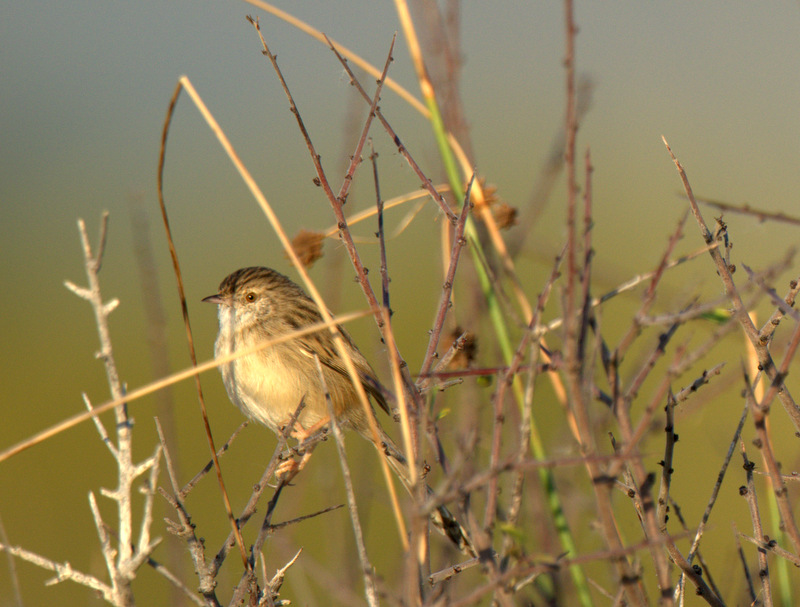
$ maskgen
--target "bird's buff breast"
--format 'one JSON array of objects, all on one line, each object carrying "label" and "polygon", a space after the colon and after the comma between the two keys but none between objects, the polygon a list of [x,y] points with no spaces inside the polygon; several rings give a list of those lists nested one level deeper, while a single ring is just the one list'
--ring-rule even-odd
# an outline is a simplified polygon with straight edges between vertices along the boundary
[{"label": "bird's buff breast", "polygon": [[[308,400],[314,397],[317,390],[309,384],[308,377],[298,373],[299,365],[305,362],[298,358],[304,356],[293,342],[272,346],[222,365],[220,369],[229,398],[248,416],[266,425],[276,432],[288,423],[301,401],[305,398],[305,406],[298,421],[300,426],[307,428],[322,420],[314,413],[320,409]],[[232,353],[236,349],[235,339],[227,332],[221,332],[215,345],[215,353],[218,357]],[[246,347],[240,343],[238,347]]]}]

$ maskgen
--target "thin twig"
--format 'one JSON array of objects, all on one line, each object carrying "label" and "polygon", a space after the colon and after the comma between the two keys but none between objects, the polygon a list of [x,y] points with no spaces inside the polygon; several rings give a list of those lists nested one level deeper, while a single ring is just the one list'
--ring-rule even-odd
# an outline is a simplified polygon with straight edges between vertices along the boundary
[{"label": "thin twig", "polygon": [[772,221],[793,225],[800,225],[800,218],[791,216],[781,212],[773,212],[751,207],[749,203],[743,203],[739,205],[729,203],[705,197],[696,197],[697,201],[730,213],[747,215],[756,218],[759,222]]},{"label": "thin twig", "polygon": [[662,468],[660,485],[657,503],[657,517],[659,526],[662,533],[667,534],[667,515],[670,499],[670,491],[672,476],[674,471],[672,467],[676,433],[674,431],[674,409],[677,403],[674,395],[670,390],[666,407],[665,440],[665,451],[664,458],[660,463]]},{"label": "thin twig", "polygon": [[66,581],[71,580],[81,585],[96,591],[101,594],[104,600],[113,605],[114,593],[111,587],[93,576],[74,569],[69,562],[60,563],[26,549],[17,546],[0,544],[0,549],[17,558],[33,564],[42,569],[55,572],[56,576],[46,582],[46,585],[54,585]]},{"label": "thin twig", "polygon": [[[768,405],[771,397],[777,389],[776,385],[784,385],[781,379],[779,383],[773,382],[761,403],[757,401],[753,390],[753,386],[745,372],[745,397],[752,416],[764,464],[769,473],[770,480],[780,514],[783,527],[788,535],[796,551],[800,551],[800,534],[789,499],[788,492],[780,473],[780,466],[776,458],[772,438],[766,419],[769,412]],[[800,324],[798,324],[795,333],[794,342],[800,341]],[[785,361],[786,365],[792,357],[787,354]],[[780,376],[785,375],[783,371]]]},{"label": "thin twig", "polygon": [[391,307],[389,291],[389,282],[390,282],[386,252],[386,242],[384,228],[384,202],[381,195],[377,159],[378,155],[374,149],[372,140],[370,138],[370,147],[371,149],[370,158],[373,170],[373,179],[375,190],[378,227],[376,234],[379,242],[380,256],[380,267],[382,291],[382,299],[383,307],[391,312]]},{"label": "thin twig", "polygon": [[[419,178],[424,188],[428,191],[432,198],[451,223],[455,224],[457,218],[448,205],[442,194],[435,188],[433,183],[423,172],[397,134],[383,115],[379,108],[375,107],[374,113],[397,147],[399,152]],[[355,76],[341,51],[341,47],[325,36],[330,48],[334,52],[347,73],[351,82],[356,88],[359,93],[367,102],[371,102],[371,98]]]},{"label": "thin twig", "polygon": [[[755,463],[749,460],[743,440],[740,447],[743,460],[743,465],[746,475],[746,485],[739,487],[739,494],[746,499],[753,528],[753,533],[756,538],[765,538],[758,502],[758,497],[752,472],[755,467]],[[757,554],[759,566],[759,577],[766,603],[772,604],[772,592],[769,567],[766,551],[763,547],[759,547]],[[737,538],[745,536],[737,534]]]},{"label": "thin twig", "polygon": [[430,338],[419,374],[423,376],[429,372],[436,352],[447,312],[451,304],[451,299],[456,270],[462,249],[466,242],[464,238],[464,231],[471,206],[470,196],[475,177],[474,172],[465,190],[465,196],[460,216],[456,225],[448,269],[446,273],[439,304],[433,327],[430,333]]},{"label": "thin twig", "polygon": [[[112,536],[102,518],[93,492],[88,496],[106,566],[111,580],[111,602],[116,606],[133,605],[134,601],[131,584],[139,568],[160,541],[150,541],[150,529],[152,522],[153,489],[158,475],[161,450],[159,445],[151,457],[138,464],[132,461],[132,437],[124,392],[115,361],[107,319],[118,304],[118,299],[103,303],[100,287],[99,275],[107,239],[108,213],[102,215],[97,251],[93,252],[83,219],[77,222],[83,247],[88,288],[80,287],[68,281],[64,283],[69,290],[90,303],[94,311],[100,344],[99,358],[103,361],[112,398],[119,402],[115,408],[116,424],[116,445],[112,444],[109,436],[97,417],[98,411],[93,408],[88,398],[84,395],[87,413],[92,416],[101,439],[108,447],[117,464],[118,486],[113,490],[100,490],[104,496],[117,502],[118,531]],[[134,540],[132,502],[133,486],[137,478],[150,471],[149,484],[145,491],[145,500],[138,541]]]},{"label": "thin twig", "polygon": [[727,470],[734,453],[736,445],[740,438],[743,427],[748,414],[748,406],[744,407],[727,452],[719,472],[709,500],[698,527],[687,557],[687,560],[691,563],[694,556],[697,552],[701,538],[708,522],[712,510],[718,497]]},{"label": "thin twig", "polygon": [[[20,585],[15,562],[14,555],[7,551],[6,553],[9,575],[13,592],[13,603],[14,607],[23,607],[23,603]],[[7,547],[11,544],[1,517],[0,518],[0,549]]]},{"label": "thin twig", "polygon": [[[765,344],[770,340],[775,330],[776,330],[785,314],[783,306],[777,306],[776,309],[768,320],[759,331],[759,342]],[[784,304],[793,310],[798,293],[800,293],[800,278],[796,278],[790,282],[789,291],[783,300]]]},{"label": "thin twig", "polygon": [[314,354],[317,371],[325,393],[325,397],[331,422],[331,428],[334,436],[343,476],[351,522],[364,581],[367,603],[372,607],[377,607],[379,603],[372,572],[373,567],[367,554],[352,483],[349,467],[346,460],[346,454],[344,448],[344,439],[342,431],[337,421],[330,394],[328,391],[319,358]]},{"label": "thin twig", "polygon": [[[733,307],[733,314],[742,327],[747,337],[757,352],[760,366],[773,384],[780,385],[778,396],[796,431],[800,433],[800,409],[779,374],[767,346],[760,343],[758,332],[750,318],[732,278],[731,266],[725,262],[718,248],[714,248],[709,251],[723,285]],[[720,228],[713,236],[704,221],[697,202],[694,197],[688,178],[681,164],[672,152],[665,138],[661,137],[677,169],[687,195],[692,213],[696,220],[704,242],[708,244],[715,240],[719,241],[727,238],[727,234],[724,224],[720,222]],[[800,534],[795,534],[793,539],[796,549],[800,550]]]}]

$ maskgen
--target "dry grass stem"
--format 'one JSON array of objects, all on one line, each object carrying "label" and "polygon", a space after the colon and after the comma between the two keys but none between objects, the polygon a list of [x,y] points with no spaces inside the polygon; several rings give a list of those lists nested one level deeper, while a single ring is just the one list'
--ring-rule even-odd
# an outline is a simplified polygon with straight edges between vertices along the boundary
[{"label": "dry grass stem", "polygon": [[[319,376],[326,393],[326,400],[331,421],[331,428],[335,441],[345,487],[352,528],[354,533],[358,555],[363,573],[366,599],[369,607],[375,607],[379,604],[373,576],[373,567],[368,558],[354,493],[352,480],[344,448],[344,437],[342,431],[337,422],[330,395],[327,388],[319,359],[315,354],[315,360]],[[401,532],[401,538],[405,540],[405,533]]]}]

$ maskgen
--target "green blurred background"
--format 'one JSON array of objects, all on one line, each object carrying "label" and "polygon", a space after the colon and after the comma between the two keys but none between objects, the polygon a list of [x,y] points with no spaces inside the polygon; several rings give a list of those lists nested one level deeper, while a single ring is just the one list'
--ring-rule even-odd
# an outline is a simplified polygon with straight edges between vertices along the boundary
[{"label": "green blurred background", "polygon": [[[122,380],[132,389],[155,379],[145,337],[142,287],[133,251],[132,207],[149,219],[163,304],[168,314],[168,353],[172,371],[188,363],[165,240],[158,219],[155,184],[160,134],[169,99],[180,75],[188,74],[291,233],[334,224],[285,98],[245,16],[259,16],[328,172],[339,176],[354,143],[351,88],[337,60],[317,42],[245,3],[76,0],[72,2],[7,2],[0,12],[0,200],[2,361],[0,448],[5,448],[82,409],[81,391],[98,404],[108,398],[91,309],[64,288],[63,280],[86,284],[75,219],[85,217],[94,240],[102,210],[110,211],[108,247],[101,277],[104,296],[122,301],[110,324]],[[592,148],[597,290],[652,269],[684,208],[677,176],[660,138],[663,133],[686,168],[697,195],[799,215],[800,69],[800,7],[797,2],[577,3],[577,66],[594,84],[593,102],[579,132],[579,149]],[[563,8],[560,2],[464,2],[462,11],[463,95],[478,168],[512,206],[526,205],[564,119]],[[216,327],[214,310],[200,303],[229,271],[253,263],[290,271],[270,227],[186,96],[180,101],[170,136],[165,175],[165,194],[183,271],[199,357],[210,358]],[[11,542],[99,575],[104,573],[86,495],[115,484],[114,469],[91,424],[84,424],[0,464],[0,515]],[[430,206],[389,248],[401,347],[418,367],[438,295],[419,300],[419,283],[437,293],[436,212]],[[381,66],[392,35],[399,28],[392,2],[282,2],[284,8]],[[779,257],[797,237],[795,229],[728,215],[736,260],[758,268]],[[242,453],[224,461],[234,502],[241,505],[275,444],[267,430],[250,427],[237,444]],[[436,179],[442,174],[428,125],[387,90],[381,107],[419,163]],[[183,475],[193,474],[208,458],[192,387],[186,382],[173,390]],[[710,466],[698,469],[697,505],[704,503],[741,406],[735,400],[705,414],[724,418],[719,437],[711,435],[690,456]],[[16,564],[25,604],[95,604],[89,592],[70,583],[44,588],[49,574],[20,561]],[[331,240],[311,276],[322,281],[333,264],[341,285],[326,285],[336,312],[363,307],[342,248]],[[552,259],[563,242],[563,186],[558,186],[521,262]],[[382,131],[374,127],[384,199],[401,194],[419,183]],[[228,403],[216,373],[203,377],[218,443],[243,419]],[[215,549],[226,531],[216,487],[209,481],[193,497],[215,534],[208,542]],[[710,265],[704,258],[672,284],[679,302],[708,282],[711,295],[720,292]],[[152,451],[154,399],[133,404],[139,458]],[[390,75],[416,94],[418,90],[403,40],[399,38]],[[150,573],[138,589],[141,604],[164,601],[166,583]],[[357,179],[351,209],[373,204],[371,177],[365,165]],[[344,513],[339,513],[334,533],[320,518],[308,525],[335,541],[351,541]],[[378,346],[372,320],[362,320],[351,329],[359,343]],[[0,566],[0,605],[11,604],[11,584],[5,559]],[[292,591],[301,603],[314,604],[307,580],[294,578]],[[691,224],[679,250],[689,252],[702,244]],[[530,298],[541,288],[540,272],[523,276]],[[314,500],[296,506],[304,514],[328,504]],[[378,278],[377,252],[373,246],[364,253]],[[729,521],[719,518],[717,532],[730,540]],[[340,492],[338,476],[329,477],[327,491]],[[688,432],[703,425],[700,415],[690,416]],[[369,237],[373,224],[355,230]]]}]

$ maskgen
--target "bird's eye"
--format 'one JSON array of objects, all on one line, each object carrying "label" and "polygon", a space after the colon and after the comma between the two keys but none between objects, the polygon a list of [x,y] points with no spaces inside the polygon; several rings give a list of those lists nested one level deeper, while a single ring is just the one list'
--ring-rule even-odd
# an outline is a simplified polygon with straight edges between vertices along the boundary
[{"label": "bird's eye", "polygon": [[254,302],[257,298],[256,294],[252,292],[248,292],[245,296],[245,300],[250,303]]}]

